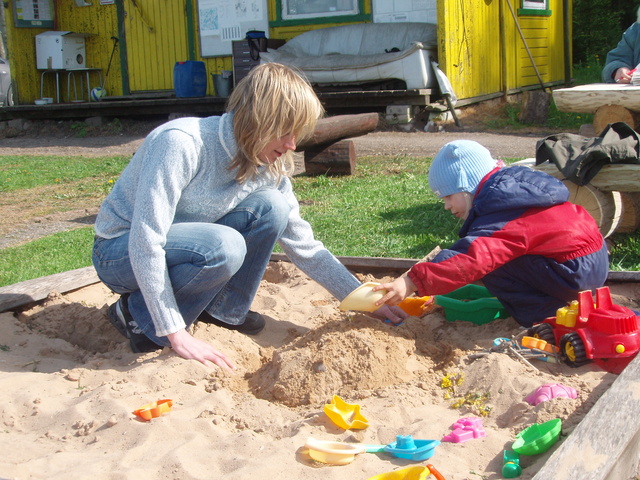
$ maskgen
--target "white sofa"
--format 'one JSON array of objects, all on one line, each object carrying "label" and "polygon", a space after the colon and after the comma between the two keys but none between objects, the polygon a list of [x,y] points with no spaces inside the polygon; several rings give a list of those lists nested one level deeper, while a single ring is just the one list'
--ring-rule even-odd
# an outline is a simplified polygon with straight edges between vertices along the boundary
[{"label": "white sofa", "polygon": [[437,29],[435,24],[402,22],[404,23],[368,23],[339,26],[307,31],[293,38],[276,50],[269,49],[260,54],[261,62],[276,62],[296,67],[306,75],[311,83],[322,85],[331,84],[362,83],[380,80],[397,79],[405,81],[407,89],[433,88],[438,86],[430,61],[430,57],[437,59]]}]

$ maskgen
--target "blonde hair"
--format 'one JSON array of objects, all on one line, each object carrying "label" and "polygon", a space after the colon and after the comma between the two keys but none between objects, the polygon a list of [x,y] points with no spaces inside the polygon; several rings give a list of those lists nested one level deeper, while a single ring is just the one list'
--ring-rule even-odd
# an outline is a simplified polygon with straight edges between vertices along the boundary
[{"label": "blonde hair", "polygon": [[257,174],[259,167],[265,166],[275,175],[285,175],[293,171],[293,152],[288,152],[280,157],[275,163],[269,164],[257,158],[268,143],[287,135],[294,135],[298,144],[313,133],[317,121],[324,113],[324,109],[308,81],[290,67],[275,63],[265,63],[255,67],[235,87],[228,101],[226,111],[234,113],[234,134],[238,147],[238,151],[229,168],[238,168],[236,179],[239,183],[243,183]]}]

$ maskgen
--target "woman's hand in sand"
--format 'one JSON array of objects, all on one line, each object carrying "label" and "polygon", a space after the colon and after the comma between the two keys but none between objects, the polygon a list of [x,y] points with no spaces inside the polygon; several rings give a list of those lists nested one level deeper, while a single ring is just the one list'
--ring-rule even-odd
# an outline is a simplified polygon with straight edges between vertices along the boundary
[{"label": "woman's hand in sand", "polygon": [[410,316],[405,312],[400,307],[383,305],[383,306],[376,310],[371,315],[383,321],[388,320],[395,324],[399,324],[403,322],[403,321]]},{"label": "woman's hand in sand", "polygon": [[380,300],[376,302],[376,305],[396,305],[409,296],[418,289],[411,279],[406,275],[399,277],[392,282],[379,285],[372,288],[373,291],[386,290],[385,295]]},{"label": "woman's hand in sand", "polygon": [[236,368],[232,361],[224,354],[206,342],[195,338],[184,329],[181,329],[174,333],[167,335],[173,349],[177,354],[186,359],[194,359],[209,367],[213,364],[232,373]]}]

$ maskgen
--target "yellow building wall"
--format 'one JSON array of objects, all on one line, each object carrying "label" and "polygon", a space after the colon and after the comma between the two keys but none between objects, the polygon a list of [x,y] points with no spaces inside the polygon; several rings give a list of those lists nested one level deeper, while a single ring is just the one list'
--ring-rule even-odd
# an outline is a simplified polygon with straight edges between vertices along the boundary
[{"label": "yellow building wall", "polygon": [[[101,5],[96,1],[90,6],[77,8],[75,0],[55,0],[55,30],[91,34],[85,41],[86,47],[86,67],[101,68],[104,76],[113,48],[114,41],[110,38],[118,35],[116,5]],[[36,68],[35,36],[50,29],[30,28],[15,28],[12,2],[4,2],[7,31],[8,54],[11,65],[12,78],[18,87],[18,102],[23,103],[31,103],[40,96],[40,84],[41,74]],[[120,94],[121,76],[119,65],[118,52],[116,52],[105,87],[109,93]],[[48,74],[45,78],[44,96],[55,97],[54,76]],[[60,92],[65,100],[67,97],[67,77],[60,74]],[[97,86],[98,81],[96,76],[92,75],[90,80]]]},{"label": "yellow building wall", "polygon": [[173,72],[175,63],[190,59],[187,28],[188,22],[186,9],[188,0],[159,1],[155,0],[124,0],[125,13],[124,18],[124,27],[126,32],[129,84],[131,92],[141,92],[169,90],[174,89]]},{"label": "yellow building wall", "polygon": [[[538,73],[544,84],[564,81],[565,62],[562,0],[549,0],[550,17],[519,14],[520,0],[488,0],[480,2],[461,2],[449,0],[438,0],[438,51],[440,67],[447,75],[458,98],[464,99],[511,92],[523,88],[540,85]],[[509,1],[516,15],[517,25],[509,7]],[[532,63],[527,47],[533,59]]]},{"label": "yellow building wall", "polygon": [[[508,6],[510,1],[515,10],[519,24],[543,82],[558,82],[564,80],[563,0],[548,0],[552,16],[527,16],[518,14],[521,0],[486,0],[475,2],[455,0],[436,0],[438,13],[438,60],[441,68],[447,75],[458,98],[463,99],[493,95],[539,84],[537,76]],[[90,6],[78,7],[75,0],[55,0],[55,29],[92,34],[86,40],[87,66],[101,69],[105,76],[114,45],[113,36],[120,39],[104,86],[111,97],[140,92],[168,91],[173,89],[173,71],[176,61],[200,60],[205,63],[208,74],[207,95],[214,95],[214,89],[211,74],[233,69],[232,56],[201,58],[198,33],[197,0],[116,0],[118,4],[102,5],[96,0]],[[20,103],[31,103],[40,96],[40,72],[35,69],[35,36],[46,29],[14,28],[12,2],[4,2],[7,27],[9,58],[12,62],[12,77],[17,84]],[[288,40],[305,31],[337,25],[333,23],[270,27],[268,37]],[[269,21],[277,20],[276,0],[268,0]],[[52,77],[47,75],[45,96],[53,96]],[[364,0],[364,14],[371,14],[371,0]],[[61,91],[66,97],[66,78],[61,78]],[[126,52],[125,62],[121,62],[120,49]],[[122,24],[118,23],[118,7],[122,15]]]}]

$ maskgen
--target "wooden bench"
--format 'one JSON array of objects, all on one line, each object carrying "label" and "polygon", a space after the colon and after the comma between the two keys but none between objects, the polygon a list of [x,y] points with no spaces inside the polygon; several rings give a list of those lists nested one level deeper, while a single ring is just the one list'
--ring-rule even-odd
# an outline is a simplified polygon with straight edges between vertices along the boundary
[{"label": "wooden bench", "polygon": [[613,233],[632,233],[640,227],[640,164],[615,164],[605,165],[591,181],[588,185],[580,186],[566,179],[554,164],[548,162],[535,166],[535,158],[529,158],[515,163],[539,170],[562,180],[570,191],[570,202],[583,206],[592,215],[598,224],[601,231],[606,238]]},{"label": "wooden bench", "polygon": [[576,87],[557,89],[553,91],[553,97],[558,110],[563,112],[584,113],[594,114],[593,126],[595,134],[599,135],[609,123],[624,122],[635,130],[640,124],[640,87],[629,84],[614,84],[602,83],[576,86]]}]

